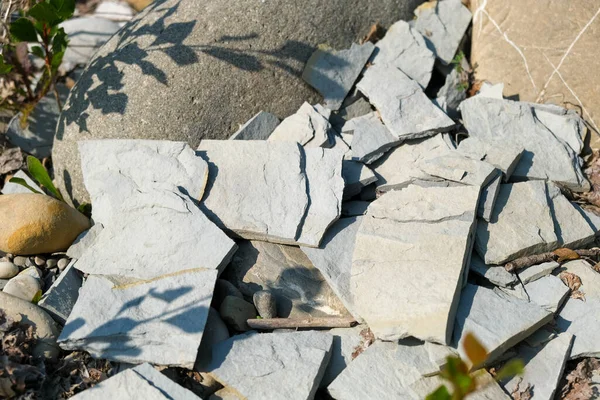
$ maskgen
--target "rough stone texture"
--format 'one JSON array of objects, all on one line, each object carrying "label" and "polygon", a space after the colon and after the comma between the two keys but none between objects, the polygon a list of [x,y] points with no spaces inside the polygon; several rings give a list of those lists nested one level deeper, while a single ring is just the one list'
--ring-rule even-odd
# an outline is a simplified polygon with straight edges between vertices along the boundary
[{"label": "rough stone texture", "polygon": [[458,151],[469,157],[480,160],[484,160],[497,168],[503,172],[505,181],[508,181],[512,173],[519,162],[524,150],[524,148],[509,141],[491,140],[484,140],[471,136],[461,141],[457,147]]},{"label": "rough stone texture", "polygon": [[82,278],[80,273],[74,267],[75,261],[71,261],[68,267],[60,274],[58,278],[44,294],[38,305],[51,315],[61,325],[65,324],[77,300],[79,294],[79,290],[82,285]]},{"label": "rough stone texture", "polygon": [[399,144],[398,138],[389,131],[383,124],[376,113],[373,112],[368,114],[351,119],[344,124],[341,130],[342,134],[352,134],[351,149],[352,159],[358,161],[369,164],[382,156],[389,149]]},{"label": "rough stone texture", "polygon": [[553,314],[534,304],[507,295],[503,296],[496,293],[492,290],[483,287],[467,284],[462,291],[454,329],[454,344],[463,359],[467,359],[464,353],[463,341],[467,333],[471,333],[477,337],[481,343],[487,350],[489,354],[486,362],[491,363],[508,349],[528,336],[547,323],[552,320]]},{"label": "rough stone texture", "polygon": [[370,104],[359,92],[355,90],[358,95],[356,96],[349,96],[345,102],[345,106],[336,113],[332,113],[330,120],[333,127],[338,131],[340,131],[342,126],[349,120],[371,113],[373,111]]},{"label": "rough stone texture", "polygon": [[[477,237],[475,245],[475,249],[487,264],[500,264],[522,256],[541,253],[555,249],[559,243],[555,233],[553,220],[548,202],[546,184],[540,180],[510,184],[503,184],[500,189],[492,215],[491,222],[481,220],[477,226]],[[522,206],[527,203],[527,207]]]},{"label": "rough stone texture", "polygon": [[356,235],[362,221],[362,217],[355,217],[351,218],[342,218],[332,225],[326,233],[321,244],[320,248],[316,248],[302,247],[302,251],[305,253],[312,263],[322,274],[331,288],[339,298],[346,308],[355,318],[360,320],[360,315],[356,312],[352,294],[350,288],[350,280],[352,264],[352,255],[354,250]]},{"label": "rough stone texture", "polygon": [[75,209],[70,207],[64,203],[46,195],[30,193],[0,195],[0,221],[2,221],[2,228],[0,232],[0,250],[7,253],[24,255],[50,253],[66,250],[80,233],[89,228],[90,224],[89,220]]},{"label": "rough stone texture", "polygon": [[[10,182],[6,182],[2,189],[2,194],[8,195],[6,194],[25,193],[31,193],[31,190],[19,184]],[[42,194],[43,192],[42,190],[24,171],[20,170],[13,175],[13,177],[18,178],[25,180],[28,185]]]},{"label": "rough stone texture", "polygon": [[193,269],[156,278],[152,280],[121,284],[104,277],[93,275],[88,277],[80,292],[79,297],[58,340],[62,348],[69,350],[85,350],[95,357],[121,362],[134,363],[150,362],[154,364],[177,366],[191,369],[196,359],[196,351],[199,347],[207,318],[217,271],[202,269]]},{"label": "rough stone texture", "polygon": [[[453,324],[465,267],[468,263],[472,249],[473,234],[479,187],[437,187],[424,188],[413,185],[400,191],[387,193],[372,203],[358,230],[354,249],[350,283],[356,311],[367,323],[378,338],[390,340],[411,336],[424,340],[445,344],[450,342]],[[423,298],[423,293],[430,294]]]},{"label": "rough stone texture", "polygon": [[227,296],[232,296],[244,299],[243,295],[237,287],[230,282],[224,279],[217,279],[214,291],[212,304],[217,310]]},{"label": "rough stone texture", "polygon": [[108,398],[114,400],[140,399],[151,400],[199,400],[200,398],[190,391],[180,386],[165,376],[148,363],[147,363],[125,370],[76,395],[72,398],[78,400],[104,400]]},{"label": "rough stone texture", "polygon": [[519,278],[524,285],[530,282],[534,281],[552,273],[560,265],[555,261],[547,262],[531,266],[517,271]]},{"label": "rough stone texture", "polygon": [[76,239],[73,243],[68,249],[66,253],[68,257],[77,259],[81,258],[84,253],[88,248],[94,244],[97,239],[99,234],[103,229],[103,225],[98,223],[87,230],[81,233]]},{"label": "rough stone texture", "polygon": [[333,336],[333,342],[331,350],[331,357],[319,386],[321,388],[326,388],[360,353],[370,346],[372,337],[369,328],[364,325],[358,325],[351,328],[338,328],[332,329],[328,332]]},{"label": "rough stone texture", "polygon": [[213,347],[213,360],[207,371],[225,386],[235,390],[244,398],[250,400],[274,399],[305,400],[312,399],[322,378],[331,355],[332,335],[324,332],[308,331],[306,332],[274,333],[259,334],[255,332],[236,336]]},{"label": "rough stone texture", "polygon": [[342,209],[341,213],[342,217],[347,217],[360,216],[366,214],[368,208],[371,203],[367,201],[363,201],[357,200],[355,201],[350,201],[342,203]]},{"label": "rough stone texture", "polygon": [[362,188],[377,181],[377,178],[371,169],[365,165],[363,163],[349,160],[344,160],[342,164],[342,176],[344,180],[343,200],[348,199],[360,193]]},{"label": "rough stone texture", "polygon": [[348,314],[342,303],[329,286],[323,277],[306,256],[299,248],[259,241],[246,242],[242,241],[229,266],[225,270],[222,276],[239,288],[244,295],[250,298],[259,290],[269,290],[277,297],[277,316],[284,318],[343,316]]},{"label": "rough stone texture", "polygon": [[26,275],[20,274],[13,278],[8,281],[2,290],[3,292],[14,296],[27,301],[32,301],[41,292],[42,286],[40,280],[30,275],[24,274]]},{"label": "rough stone texture", "polygon": [[569,298],[556,319],[556,327],[558,332],[566,332],[572,334],[574,337],[569,359],[585,357],[600,357],[600,345],[597,339],[597,335],[600,328],[600,300],[597,298],[588,299],[584,300]]},{"label": "rough stone texture", "polygon": [[591,268],[591,266],[587,261],[579,259],[580,260],[574,260],[563,264],[557,272],[558,273],[565,271],[577,275],[581,280],[581,286],[579,289],[584,295],[586,299],[600,299],[600,274]]},{"label": "rough stone texture", "polygon": [[325,104],[330,110],[338,110],[347,96],[371,55],[374,49],[374,44],[367,42],[361,45],[353,43],[350,49],[336,51],[332,49],[323,47],[316,50],[307,61],[302,77],[308,84],[316,89],[323,96]]},{"label": "rough stone texture", "polygon": [[[539,116],[540,112],[533,104],[475,96],[461,103],[461,110],[464,123],[470,135],[485,141],[496,139],[521,146],[525,149],[512,175],[516,179],[548,179],[575,191],[588,191],[590,186],[583,174],[580,167],[582,162],[578,155],[580,149],[573,149],[570,144],[581,141],[580,132],[574,131],[571,125],[558,123],[549,126],[541,121]],[[552,119],[557,119],[555,114]]]},{"label": "rough stone texture", "polygon": [[229,138],[231,140],[267,140],[271,134],[280,123],[280,120],[274,115],[268,112],[260,111]]},{"label": "rough stone texture", "polygon": [[[373,3],[339,1],[322,3],[293,3],[283,0],[254,3],[231,3],[215,1],[206,7],[199,7],[194,0],[170,0],[151,5],[123,28],[98,52],[76,85],[59,121],[53,160],[59,186],[64,192],[80,201],[89,201],[83,186],[76,144],[78,140],[109,138],[145,138],[183,140],[195,148],[202,138],[226,138],[261,109],[282,118],[294,113],[304,101],[318,103],[319,97],[300,77],[301,71],[318,44],[326,43],[335,48],[346,48],[365,35],[376,21],[386,27],[401,18],[411,19],[413,10],[422,0],[378,0]],[[179,127],[173,130],[174,120]]]},{"label": "rough stone texture", "polygon": [[427,174],[440,179],[470,185],[481,187],[486,185],[496,178],[497,174],[496,170],[491,164],[466,157],[455,151],[451,151],[446,154],[430,158],[417,162],[417,167]]},{"label": "rough stone texture", "polygon": [[296,113],[286,118],[276,127],[267,140],[270,141],[285,141],[296,142],[305,147],[329,147],[333,144],[329,142],[328,132],[331,128],[328,118],[321,114],[316,107],[312,106],[305,101]]},{"label": "rough stone texture", "polygon": [[503,174],[499,170],[495,170],[497,175],[486,185],[482,188],[477,212],[477,216],[489,222],[491,221],[492,215],[499,192]]},{"label": "rough stone texture", "polygon": [[211,362],[212,356],[212,347],[217,344],[225,340],[229,339],[230,335],[227,327],[223,320],[222,320],[218,311],[211,307],[210,307],[200,346],[198,350],[198,356],[194,368],[196,371],[201,370],[202,366],[206,365]]},{"label": "rough stone texture", "polygon": [[364,94],[380,113],[382,120],[388,129],[400,140],[415,139],[434,135],[435,133],[448,131],[454,126],[454,122],[442,111],[429,100],[419,85],[400,70],[391,65],[373,65],[366,70],[363,77],[357,84],[357,88]]},{"label": "rough stone texture", "polygon": [[580,212],[561,192],[557,186],[550,182],[547,187],[550,200],[550,205],[554,221],[556,234],[562,247],[574,249],[584,248],[591,244],[595,238],[595,231],[591,225]]},{"label": "rough stone texture", "polygon": [[452,118],[457,118],[459,115],[458,108],[460,103],[467,97],[468,81],[463,81],[462,75],[455,66],[447,76],[444,84],[437,93],[437,96],[434,102],[437,105]]},{"label": "rough stone texture", "polygon": [[224,322],[233,329],[239,332],[244,332],[250,330],[246,320],[250,319],[255,319],[257,315],[255,307],[250,303],[244,300],[234,296],[227,296],[220,305],[219,312]]},{"label": "rough stone texture", "polygon": [[515,285],[518,281],[517,276],[509,272],[502,266],[486,265],[484,261],[475,253],[473,253],[471,258],[470,271],[486,279],[492,284],[503,287],[510,287]]},{"label": "rough stone texture", "polygon": [[557,311],[570,293],[569,288],[557,277],[550,275],[524,285],[524,288],[528,296],[530,301],[539,305],[545,309],[554,313]]},{"label": "rough stone texture", "polygon": [[471,21],[471,12],[462,4],[461,0],[442,0],[440,1],[428,2],[422,5],[415,10],[416,19],[413,24],[414,28],[423,35],[428,46],[435,54],[437,58],[441,60],[443,64],[449,64],[454,57],[460,43]]},{"label": "rough stone texture", "polygon": [[434,64],[435,57],[432,51],[428,49],[425,40],[421,34],[414,29],[406,21],[397,21],[388,29],[384,37],[376,43],[374,54],[371,58],[370,63],[384,65],[391,65],[403,71],[406,75],[419,84],[422,88],[426,88],[430,80]]},{"label": "rough stone texture", "polygon": [[253,298],[253,302],[259,315],[263,318],[277,318],[277,309],[276,298],[271,292],[267,291],[259,291],[254,293]]}]

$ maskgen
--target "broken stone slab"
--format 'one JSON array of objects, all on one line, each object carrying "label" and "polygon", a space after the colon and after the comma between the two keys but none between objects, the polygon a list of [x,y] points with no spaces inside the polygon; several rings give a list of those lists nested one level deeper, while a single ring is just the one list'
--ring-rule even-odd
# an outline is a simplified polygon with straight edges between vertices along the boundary
[{"label": "broken stone slab", "polygon": [[562,247],[574,249],[583,248],[592,243],[595,239],[595,231],[590,224],[573,204],[563,195],[558,187],[550,181],[547,186],[550,200],[550,206],[554,220],[556,234]]},{"label": "broken stone slab", "polygon": [[524,285],[524,288],[528,296],[530,301],[537,304],[545,309],[554,313],[558,310],[570,293],[570,289],[558,278],[552,275],[549,275]]},{"label": "broken stone slab", "polygon": [[486,161],[503,172],[505,182],[510,178],[524,151],[523,147],[506,141],[502,142],[495,140],[482,140],[471,136],[461,141],[457,147],[458,151],[467,156],[479,160]]},{"label": "broken stone slab", "polygon": [[[473,373],[477,387],[476,391],[468,395],[469,400],[511,400],[511,397],[507,395],[487,370],[482,369]],[[413,399],[418,400],[424,399],[430,394],[443,385],[448,387],[448,381],[443,379],[438,375],[434,376],[426,377],[418,380],[411,385],[410,388],[413,395]]]},{"label": "broken stone slab", "polygon": [[232,140],[267,140],[271,134],[280,123],[280,120],[274,115],[267,112],[261,111],[240,127],[240,129],[233,134],[229,139]]},{"label": "broken stone slab", "polygon": [[330,147],[329,137],[328,133],[331,128],[331,125],[326,118],[316,110],[313,106],[306,102],[304,102],[297,112],[286,118],[274,129],[267,140],[271,142],[275,141],[296,142],[305,147]]},{"label": "broken stone slab", "polygon": [[587,135],[587,128],[584,121],[579,115],[576,110],[571,110],[552,104],[540,104],[532,103],[535,113],[536,118],[552,132],[556,134],[559,138],[563,140],[574,150],[576,154],[580,154],[584,146],[584,141]]},{"label": "broken stone slab", "polygon": [[367,166],[360,162],[348,160],[344,160],[342,164],[342,176],[345,184],[343,194],[343,200],[348,199],[360,193],[362,188],[377,181],[377,178],[373,171]]},{"label": "broken stone slab", "polygon": [[425,41],[422,35],[414,29],[405,21],[400,20],[394,23],[387,31],[384,37],[377,42],[375,46],[375,50],[370,60],[371,64],[391,65],[403,71],[406,75],[419,84],[422,88],[426,88],[431,78],[435,59],[433,52],[429,50]]},{"label": "broken stone slab", "polygon": [[331,288],[339,298],[349,312],[359,321],[361,316],[356,311],[350,286],[350,282],[352,263],[352,256],[356,239],[356,235],[362,221],[362,217],[355,217],[340,219],[334,223],[326,233],[319,248],[300,247],[315,267],[319,270]]},{"label": "broken stone slab", "polygon": [[600,344],[597,339],[598,332],[600,329],[600,300],[597,298],[586,299],[585,301],[579,299],[569,298],[560,312],[556,320],[556,325],[558,332],[566,332],[572,334],[574,338],[570,354],[568,359],[574,359],[584,357],[592,357],[596,358],[600,357]]},{"label": "broken stone slab", "polygon": [[414,10],[416,18],[413,22],[413,27],[423,35],[428,46],[442,63],[446,65],[450,64],[454,57],[461,41],[470,23],[472,16],[468,8],[464,6],[460,0],[444,0],[425,3]]},{"label": "broken stone slab", "polygon": [[341,213],[342,217],[351,217],[365,215],[370,204],[370,202],[366,201],[356,200],[354,201],[350,201],[342,203],[342,209]]},{"label": "broken stone slab", "polygon": [[474,248],[487,264],[501,264],[522,256],[537,254],[555,249],[558,245],[558,239],[554,231],[554,225],[548,201],[546,186],[544,181],[531,181],[511,184],[502,184],[496,202],[490,223],[482,219],[477,225],[477,236]]},{"label": "broken stone slab", "polygon": [[547,262],[531,266],[524,269],[519,270],[517,273],[521,282],[525,285],[530,282],[532,282],[550,274],[557,268],[561,265],[555,261]]},{"label": "broken stone slab", "polygon": [[462,291],[454,329],[454,347],[457,348],[462,358],[467,359],[464,351],[463,342],[466,335],[471,332],[488,351],[488,358],[486,363],[491,363],[508,349],[528,336],[553,319],[553,314],[535,304],[505,295],[500,295],[493,290],[471,284],[467,284]]},{"label": "broken stone slab", "polygon": [[352,103],[342,107],[337,113],[332,113],[330,120],[333,127],[339,132],[341,131],[341,127],[348,121],[355,118],[371,113],[373,110],[371,104],[360,94]]},{"label": "broken stone slab", "polygon": [[[31,193],[31,190],[19,184],[13,182],[7,181],[2,189],[2,194],[7,195],[7,194],[24,193]],[[24,171],[20,170],[13,175],[13,178],[17,178],[22,179],[31,187],[41,193],[43,193],[43,191]]]},{"label": "broken stone slab", "polygon": [[492,98],[503,99],[504,83],[492,84],[488,82],[483,82],[477,94],[478,95],[484,97]]},{"label": "broken stone slab", "polygon": [[38,303],[39,306],[52,316],[54,320],[64,326],[77,300],[79,294],[79,290],[82,285],[82,275],[73,267],[76,261],[72,260],[64,271],[62,271],[58,278],[46,292]]},{"label": "broken stone slab", "polygon": [[238,250],[233,257],[230,264],[223,273],[223,277],[232,283],[248,298],[252,298],[255,292],[262,290],[267,290],[273,293],[276,298],[278,316],[284,318],[294,318],[344,316],[348,315],[348,311],[319,271],[310,261],[300,248],[259,241],[240,241]]},{"label": "broken stone slab", "polygon": [[481,187],[485,186],[497,177],[497,171],[491,164],[466,157],[455,151],[450,152],[437,156],[418,161],[417,165],[422,171],[431,176],[442,179],[463,184]]},{"label": "broken stone slab", "polygon": [[466,82],[457,68],[453,68],[451,72],[446,77],[445,83],[438,92],[434,103],[451,117],[456,119],[459,115],[458,109],[461,102],[466,98],[468,86],[468,77]]},{"label": "broken stone slab", "polygon": [[205,269],[190,269],[184,271],[162,276],[151,280],[122,283],[103,276],[90,275],[80,290],[79,297],[58,340],[59,345],[65,350],[83,350],[88,352],[94,357],[135,364],[146,362],[161,365],[176,366],[191,369],[194,364],[205,326],[212,297],[217,271]]},{"label": "broken stone slab", "polygon": [[352,154],[352,159],[358,161],[369,164],[381,157],[386,151],[400,143],[397,137],[390,132],[383,124],[376,113],[374,112],[362,116],[354,118],[346,122],[341,129],[342,134],[352,134],[351,148]]},{"label": "broken stone slab", "polygon": [[524,389],[528,386],[532,388],[534,394],[533,399],[552,400],[570,353],[573,337],[570,333],[562,333],[555,338],[541,346],[536,347],[532,347],[522,344],[517,347],[518,359],[522,360],[525,366],[524,373],[509,380],[500,383],[508,393],[514,393]]},{"label": "broken stone slab", "polygon": [[578,259],[562,264],[560,268],[555,272],[559,273],[564,271],[577,275],[581,280],[581,284],[579,291],[583,293],[586,300],[593,299],[600,299],[600,274],[594,270],[588,262],[584,260]]},{"label": "broken stone slab", "polygon": [[67,256],[73,259],[78,259],[82,257],[86,250],[94,244],[97,239],[99,234],[104,228],[102,224],[97,223],[89,229],[81,233],[76,239],[66,252]]},{"label": "broken stone slab", "polygon": [[[394,340],[410,336],[443,344],[449,343],[466,265],[468,265],[471,252],[476,209],[479,196],[479,188],[471,186],[451,187],[423,187],[412,185],[404,189],[387,193],[372,203],[358,230],[354,249],[350,283],[356,311],[367,323],[378,339]],[[423,299],[424,292],[436,294]]]},{"label": "broken stone slab", "polygon": [[72,397],[77,400],[104,400],[108,398],[116,400],[123,400],[136,398],[150,400],[192,400],[201,399],[192,392],[182,387],[174,382],[158,371],[148,363],[145,363],[125,370],[87,389]]},{"label": "broken stone slab", "polygon": [[487,184],[482,188],[477,212],[477,216],[489,222],[491,221],[492,215],[498,194],[500,190],[500,186],[502,179],[502,174],[500,170],[496,170],[496,176]]},{"label": "broken stone slab", "polygon": [[525,149],[512,175],[515,180],[533,179],[550,180],[577,192],[588,191],[590,186],[581,169],[582,162],[577,153],[568,143],[580,140],[579,133],[572,130],[569,125],[558,125],[558,129],[565,129],[559,132],[556,127],[548,126],[541,122],[536,113],[536,107],[528,103],[474,96],[461,103],[461,110],[463,121],[470,135],[485,141],[492,140],[499,140],[521,146]]},{"label": "broken stone slab", "polygon": [[353,43],[350,49],[336,51],[325,46],[320,46],[307,61],[302,76],[305,82],[317,90],[323,96],[326,106],[332,110],[338,110],[354,84],[374,50],[374,44],[367,42],[361,45]]},{"label": "broken stone slab", "polygon": [[453,128],[455,124],[444,112],[432,103],[422,90],[418,83],[409,78],[405,73],[391,65],[373,65],[366,70],[363,77],[357,84],[357,88],[364,94],[380,113],[382,120],[388,129],[401,141],[431,136],[440,132],[445,132]]},{"label": "broken stone slab", "polygon": [[250,333],[236,336],[217,344],[213,348],[211,364],[206,368],[207,372],[223,385],[234,389],[242,398],[250,400],[271,399],[310,400],[314,397],[331,356],[333,336],[327,332],[307,331],[305,332],[268,333]]},{"label": "broken stone slab", "polygon": [[470,271],[486,279],[492,284],[503,287],[513,287],[518,281],[517,276],[507,271],[503,266],[487,265],[485,263],[476,253],[473,253],[471,258]]}]

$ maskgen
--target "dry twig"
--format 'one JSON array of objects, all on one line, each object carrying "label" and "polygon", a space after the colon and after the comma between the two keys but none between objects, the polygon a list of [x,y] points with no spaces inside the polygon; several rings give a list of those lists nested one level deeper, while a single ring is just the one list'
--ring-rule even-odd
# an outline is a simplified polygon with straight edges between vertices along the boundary
[{"label": "dry twig", "polygon": [[247,322],[251,329],[256,329],[263,330],[305,328],[345,328],[354,326],[357,323],[353,317],[324,317],[322,318],[308,318],[304,319],[298,318],[283,318],[261,319],[248,319]]}]

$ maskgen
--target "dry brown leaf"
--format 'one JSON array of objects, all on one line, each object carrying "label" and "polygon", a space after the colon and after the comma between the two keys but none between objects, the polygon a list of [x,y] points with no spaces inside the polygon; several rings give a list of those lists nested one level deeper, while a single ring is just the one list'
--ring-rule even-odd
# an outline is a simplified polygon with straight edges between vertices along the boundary
[{"label": "dry brown leaf", "polygon": [[578,290],[571,292],[570,298],[585,301],[585,297],[584,293],[579,290]]},{"label": "dry brown leaf", "polygon": [[361,343],[355,347],[352,356],[352,361],[357,357],[372,344],[375,340],[375,336],[369,328],[364,328],[360,333],[361,339]]},{"label": "dry brown leaf", "polygon": [[575,274],[565,271],[564,271],[559,274],[559,277],[565,285],[569,287],[572,291],[578,291],[582,284],[582,282],[580,278]]},{"label": "dry brown leaf", "polygon": [[383,27],[377,23],[373,24],[375,25],[372,25],[367,35],[361,39],[360,44],[363,44],[367,42],[370,42],[374,44],[382,38],[384,37],[385,31]]},{"label": "dry brown leaf", "polygon": [[512,399],[515,400],[530,400],[533,396],[532,386],[529,383],[528,385],[521,389],[520,387],[522,382],[522,378],[521,378],[515,389],[511,394]]},{"label": "dry brown leaf", "polygon": [[600,273],[600,262],[596,263],[592,268],[597,272]]},{"label": "dry brown leaf", "polygon": [[561,263],[562,262],[570,260],[575,260],[580,258],[580,256],[574,251],[570,249],[566,248],[560,248],[552,252],[558,257],[558,258],[557,262]]},{"label": "dry brown leaf", "polygon": [[[600,360],[592,358],[587,358],[578,362],[574,369],[573,369],[565,375],[561,381],[558,392],[561,395],[556,397],[565,400],[586,400],[594,398],[594,388],[589,384],[594,371],[600,370]],[[566,371],[570,371],[568,367]]]}]

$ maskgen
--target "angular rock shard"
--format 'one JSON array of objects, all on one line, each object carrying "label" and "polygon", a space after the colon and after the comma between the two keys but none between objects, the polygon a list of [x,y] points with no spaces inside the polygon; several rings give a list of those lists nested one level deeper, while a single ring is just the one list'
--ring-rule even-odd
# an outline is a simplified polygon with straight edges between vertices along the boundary
[{"label": "angular rock shard", "polygon": [[557,277],[550,275],[524,285],[524,288],[530,301],[553,313],[557,311],[566,299],[570,292],[569,288]]},{"label": "angular rock shard", "polygon": [[89,276],[82,288],[77,301],[58,340],[63,349],[88,351],[92,356],[121,362],[134,363],[150,362],[154,364],[176,366],[192,369],[205,326],[217,274],[216,270],[196,269],[163,276],[147,281],[136,281],[131,283],[113,282],[109,278],[95,275]]},{"label": "angular rock shard", "polygon": [[390,132],[383,124],[376,113],[370,113],[366,115],[351,119],[344,124],[341,130],[342,134],[352,134],[351,149],[352,147],[352,159],[358,161],[369,164],[382,156],[386,151],[400,143],[397,137]]},{"label": "angular rock shard", "polygon": [[492,215],[500,188],[502,178],[502,174],[499,170],[495,170],[496,172],[496,177],[492,179],[489,183],[482,188],[479,202],[477,216],[489,222],[491,221]]},{"label": "angular rock shard", "polygon": [[[372,203],[358,230],[353,256],[351,286],[356,311],[367,323],[378,338],[393,340],[409,336],[444,344],[449,343],[465,267],[471,254],[475,216],[479,191],[478,187],[435,187],[425,188],[413,185],[400,191],[387,193]],[[423,297],[423,293],[431,294]]]},{"label": "angular rock shard", "polygon": [[483,140],[471,136],[461,141],[458,146],[458,151],[467,156],[476,159],[488,162],[503,172],[505,182],[509,179],[520,160],[524,150],[522,146],[514,144],[508,141],[490,140]]},{"label": "angular rock shard", "polygon": [[573,343],[569,357],[569,359],[574,359],[584,357],[592,357],[596,358],[600,357],[600,345],[597,334],[600,329],[600,300],[597,298],[587,299],[583,301],[579,299],[569,298],[556,319],[556,327],[559,332],[566,332],[573,335]]},{"label": "angular rock shard", "polygon": [[342,174],[344,182],[343,200],[348,199],[360,193],[362,188],[377,181],[377,177],[369,167],[359,162],[347,160],[344,160],[342,166]]},{"label": "angular rock shard", "polygon": [[389,130],[400,140],[415,139],[434,135],[435,133],[449,131],[455,124],[447,115],[429,100],[418,84],[401,71],[393,66],[387,65],[373,65],[367,69],[362,79],[357,83],[357,87],[369,100],[381,114],[381,119]]},{"label": "angular rock shard", "polygon": [[431,157],[420,161],[416,164],[422,171],[431,176],[441,179],[459,183],[481,187],[486,185],[496,178],[497,173],[494,167],[488,163],[468,158],[455,151],[451,151],[447,153],[436,157]]},{"label": "angular rock shard", "polygon": [[595,231],[576,206],[567,199],[556,185],[550,182],[547,187],[550,200],[550,205],[554,221],[556,234],[562,247],[574,249],[584,248],[592,243],[595,238]]},{"label": "angular rock shard", "polygon": [[550,261],[525,268],[518,271],[518,275],[521,282],[525,285],[530,282],[532,282],[550,274],[550,273],[560,266],[556,261]]},{"label": "angular rock shard", "polygon": [[486,279],[492,284],[503,287],[513,287],[518,281],[517,276],[507,271],[503,266],[487,265],[485,263],[476,253],[473,253],[471,258],[470,271]]},{"label": "angular rock shard", "polygon": [[296,113],[284,119],[272,132],[267,141],[279,141],[296,142],[305,147],[329,147],[334,144],[329,142],[329,132],[331,125],[326,117],[319,113],[316,108],[305,102]]},{"label": "angular rock shard", "polygon": [[82,275],[74,268],[75,260],[71,262],[64,271],[62,271],[58,278],[46,292],[39,302],[38,305],[51,315],[58,323],[64,325],[72,310],[77,300],[79,294],[79,290],[82,285]]},{"label": "angular rock shard", "polygon": [[337,51],[326,48],[320,48],[315,51],[306,63],[302,76],[305,81],[321,93],[328,108],[332,110],[338,110],[351,89],[372,53],[374,49],[373,43],[367,42],[361,45],[353,43],[350,49]]},{"label": "angular rock shard", "polygon": [[439,107],[451,117],[455,118],[459,117],[458,108],[461,102],[466,98],[468,86],[468,83],[457,68],[453,68],[451,72],[447,76],[444,84],[437,93],[437,97],[434,102]]},{"label": "angular rock shard", "polygon": [[369,329],[366,325],[358,325],[351,328],[336,328],[328,331],[333,337],[333,342],[331,352],[331,358],[320,383],[320,388],[326,388],[357,356],[372,344],[373,336]]},{"label": "angular rock shard", "polygon": [[260,111],[246,123],[228,139],[233,140],[267,140],[271,134],[279,124],[280,120],[274,115],[268,112]]},{"label": "angular rock shard", "polygon": [[308,331],[303,332],[269,333],[262,334],[256,333],[235,336],[213,346],[212,361],[207,370],[215,379],[225,386],[235,390],[242,398],[250,400],[274,399],[291,400],[308,400],[313,398],[327,366],[331,355],[332,335],[324,332]]}]

